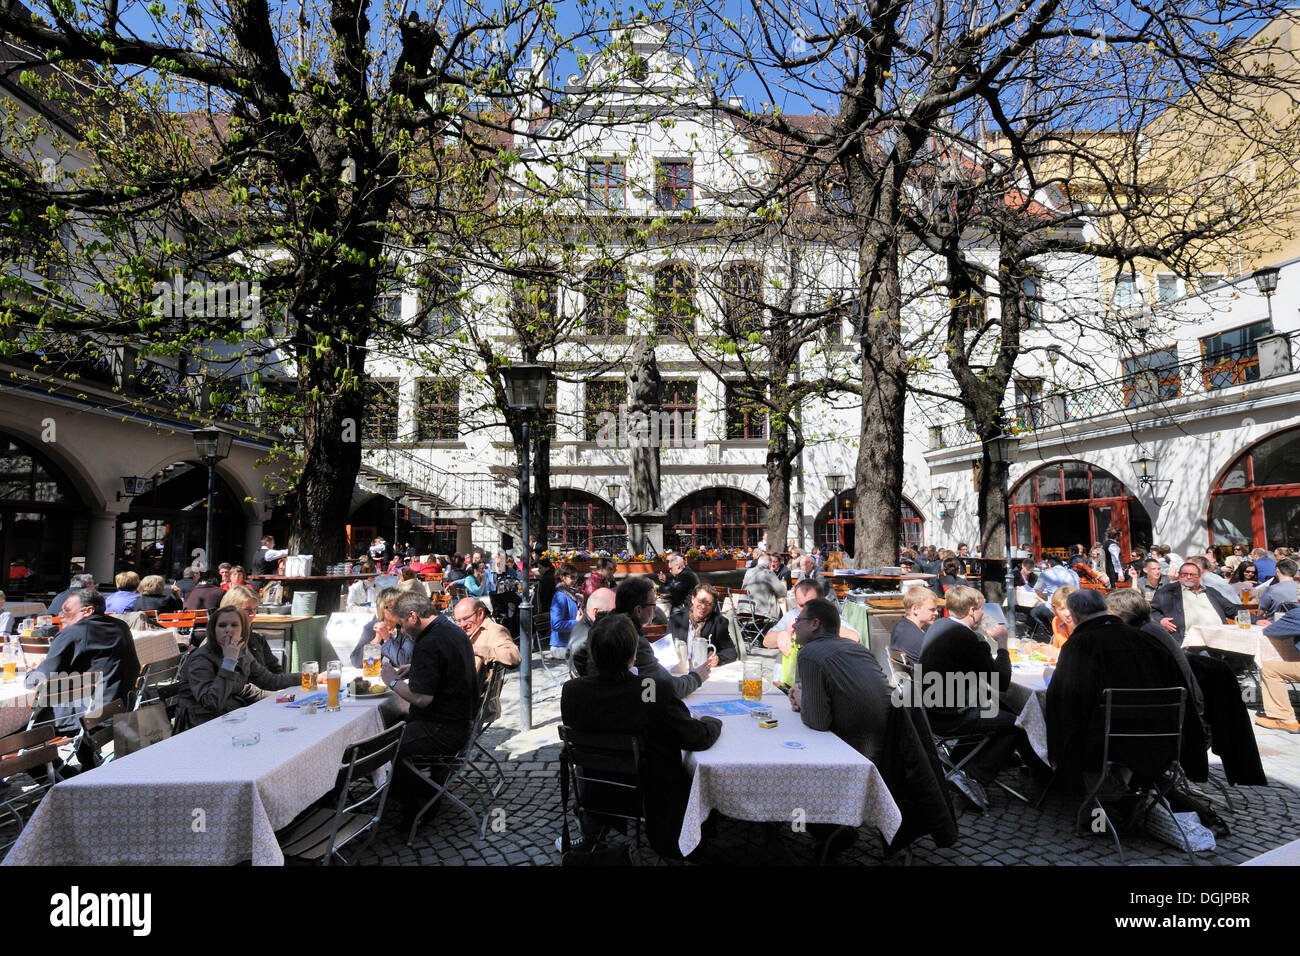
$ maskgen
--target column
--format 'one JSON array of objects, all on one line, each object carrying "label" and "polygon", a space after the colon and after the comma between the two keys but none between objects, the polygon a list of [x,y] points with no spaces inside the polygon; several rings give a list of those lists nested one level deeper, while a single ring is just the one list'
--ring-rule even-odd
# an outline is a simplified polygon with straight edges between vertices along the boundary
[{"label": "column", "polygon": [[468,554],[474,548],[472,531],[474,518],[454,518],[457,529],[455,550],[462,554]]},{"label": "column", "polygon": [[115,507],[111,504],[105,511],[92,513],[90,517],[86,559],[86,571],[94,575],[96,583],[101,586],[111,584],[115,571],[116,523],[119,516],[128,510],[129,505]]},{"label": "column", "polygon": [[[263,522],[261,517],[247,519],[244,542],[243,561],[245,568],[251,572],[251,565],[256,554],[260,547],[260,541],[263,531]],[[253,505],[261,511],[262,505],[258,502]]]}]

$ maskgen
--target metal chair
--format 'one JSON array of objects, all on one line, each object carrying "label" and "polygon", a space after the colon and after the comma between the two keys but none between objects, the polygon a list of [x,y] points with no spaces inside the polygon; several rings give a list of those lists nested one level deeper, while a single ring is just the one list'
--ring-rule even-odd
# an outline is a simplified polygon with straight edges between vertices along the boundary
[{"label": "metal chair", "polygon": [[471,767],[477,772],[481,774],[493,797],[498,796],[508,783],[498,758],[481,743],[482,734],[501,716],[500,698],[507,668],[495,661],[484,665],[488,669],[479,716],[479,723],[473,736],[473,750],[487,759],[497,774],[498,780],[495,785],[488,784],[488,775],[475,763],[471,762]]},{"label": "metal chair", "polygon": [[288,826],[278,838],[285,857],[320,861],[327,867],[335,859],[345,864],[349,862],[339,850],[361,834],[369,832],[368,845],[383,814],[392,773],[385,774],[379,783],[374,782],[375,773],[394,761],[406,727],[406,722],[399,722],[381,733],[351,745],[345,750],[334,790]]},{"label": "metal chair", "polygon": [[753,600],[746,591],[732,590],[733,595],[739,595],[735,602],[735,616],[742,636],[751,651],[755,646],[761,646],[762,638],[775,622],[771,619],[755,613]]},{"label": "metal chair", "polygon": [[[529,643],[529,653],[536,652],[548,681],[558,689],[568,674],[567,662],[549,661],[546,656],[550,648],[549,637],[551,629],[550,609],[543,611],[537,611],[532,614]],[[556,670],[563,676],[557,679]]]},{"label": "metal chair", "polygon": [[[497,682],[493,693],[484,693],[480,700],[467,743],[453,756],[413,754],[402,758],[402,766],[435,791],[413,818],[408,837],[408,845],[414,842],[415,834],[424,816],[444,797],[460,808],[471,818],[481,838],[485,837],[488,820],[486,813],[481,819],[470,805],[450,791],[453,785],[462,780],[467,780],[477,796],[481,797],[485,810],[489,800],[496,797],[505,784],[504,772],[497,786],[488,785],[487,774],[472,763],[475,751],[487,753],[479,744],[481,733],[500,715],[500,686],[504,679],[504,669],[494,666],[493,681]],[[484,781],[482,786],[476,784],[466,776],[471,769]],[[441,783],[432,775],[439,771],[446,771]]]},{"label": "metal chair", "polygon": [[22,731],[0,738],[0,785],[8,784],[10,779],[44,766],[45,777],[30,787],[16,790],[12,785],[0,792],[0,819],[11,819],[17,824],[12,839],[6,839],[0,845],[0,856],[7,852],[19,836],[26,823],[24,812],[33,810],[57,779],[55,767],[59,760],[59,749],[55,739],[58,733],[51,724],[35,729]]},{"label": "metal chair", "polygon": [[641,742],[636,736],[588,733],[561,724],[559,734],[562,742],[560,777],[562,802],[562,852],[569,853],[569,793],[571,788],[574,798],[574,811],[583,823],[584,839],[588,846],[597,847],[615,821],[632,822],[635,828],[634,847],[639,851],[643,824],[645,820],[644,797],[640,784],[640,766]]},{"label": "metal chair", "polygon": [[1093,804],[1101,813],[1123,863],[1124,855],[1118,832],[1100,796],[1115,767],[1132,768],[1132,762],[1161,768],[1144,779],[1134,779],[1129,786],[1136,784],[1138,791],[1150,796],[1169,813],[1174,820],[1190,863],[1195,866],[1195,860],[1182,830],[1167,800],[1167,794],[1185,778],[1180,763],[1182,735],[1187,692],[1183,686],[1176,687],[1131,689],[1107,688],[1102,691],[1102,703],[1098,709],[1103,731],[1102,760],[1099,774],[1076,814],[1076,831],[1081,828],[1085,812]]},{"label": "metal chair", "polygon": [[177,678],[188,653],[173,658],[148,664],[143,667],[129,698],[132,712],[138,710],[147,703],[162,702],[167,709],[169,718],[175,718],[175,707],[184,686]]}]

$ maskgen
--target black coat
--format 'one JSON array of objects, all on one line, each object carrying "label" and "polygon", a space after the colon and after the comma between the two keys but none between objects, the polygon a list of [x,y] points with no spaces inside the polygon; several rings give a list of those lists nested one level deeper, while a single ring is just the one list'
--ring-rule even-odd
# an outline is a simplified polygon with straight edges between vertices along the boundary
[{"label": "black coat", "polygon": [[[1162,618],[1168,617],[1173,619],[1176,629],[1175,634],[1180,644],[1185,636],[1185,622],[1182,595],[1182,585],[1175,580],[1158,588],[1150,599],[1152,610],[1152,621],[1158,625]],[[1207,594],[1210,602],[1226,623],[1233,618],[1240,609],[1240,605],[1230,603],[1212,588],[1204,587],[1203,591]]]},{"label": "black coat", "polygon": [[675,576],[669,576],[659,589],[660,594],[668,598],[670,608],[674,608],[687,604],[691,595],[699,583],[698,577],[694,571],[685,565],[682,572]]},{"label": "black coat", "polygon": [[931,835],[937,847],[951,846],[958,839],[958,829],[944,782],[943,770],[936,753],[929,724],[922,709],[910,706],[891,706],[886,731],[886,744],[879,770],[902,815],[902,823],[892,842],[887,845],[887,853],[892,855],[922,836]]},{"label": "black coat", "polygon": [[[728,618],[719,610],[715,609],[712,615],[704,623],[697,637],[705,639],[715,647],[720,664],[726,664],[738,659],[738,653],[730,634]],[[675,640],[686,641],[689,630],[689,619],[690,605],[686,604],[674,609],[669,618],[669,630]]]},{"label": "black coat", "polygon": [[[46,658],[32,672],[44,675],[99,672],[103,674],[104,703],[123,700],[134,687],[140,672],[140,666],[132,633],[123,621],[105,615],[94,615],[64,628],[52,639]],[[65,717],[75,711],[75,707],[54,707],[54,717]],[[37,719],[48,719],[48,713],[41,713]]]},{"label": "black coat", "polygon": [[[1102,691],[1107,688],[1155,688],[1188,686],[1169,646],[1153,635],[1128,626],[1111,614],[1082,621],[1063,648],[1047,692],[1046,722],[1050,757],[1059,778],[1068,786],[1078,786],[1083,770],[1100,770],[1103,736]],[[1208,772],[1202,729],[1189,693],[1184,715],[1180,761],[1192,780],[1205,780]],[[1160,767],[1132,759],[1124,761],[1140,779],[1151,777]]]},{"label": "black coat", "polygon": [[1203,654],[1187,654],[1186,658],[1204,694],[1205,717],[1211,729],[1211,745],[1214,752],[1221,757],[1225,776],[1229,784],[1267,786],[1251,719],[1241,693],[1241,688],[1229,665],[1223,661]]},{"label": "black coat", "polygon": [[683,764],[681,750],[707,750],[719,738],[723,723],[715,718],[694,718],[665,681],[655,680],[656,691],[647,702],[642,679],[626,671],[611,676],[575,678],[563,684],[561,706],[563,723],[573,729],[590,733],[634,735],[644,739],[640,780],[645,801],[647,839],[658,854],[672,858],[680,857],[678,842],[692,781]]}]

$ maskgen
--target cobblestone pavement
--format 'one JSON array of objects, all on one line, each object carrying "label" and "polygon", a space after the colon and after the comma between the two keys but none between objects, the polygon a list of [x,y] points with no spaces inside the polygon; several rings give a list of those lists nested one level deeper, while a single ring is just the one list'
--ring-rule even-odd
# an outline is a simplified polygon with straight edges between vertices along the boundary
[{"label": "cobblestone pavement", "polygon": [[[533,731],[519,732],[519,676],[510,674],[503,690],[503,717],[485,734],[485,743],[501,760],[509,785],[488,808],[486,836],[481,840],[463,811],[449,805],[421,829],[411,846],[390,813],[372,844],[357,857],[360,864],[411,865],[559,865],[560,855],[554,844],[560,833],[558,682],[547,680],[538,658],[534,658]],[[1006,865],[1019,863],[1076,866],[1120,864],[1111,838],[1104,834],[1073,834],[1077,800],[1052,793],[1039,810],[1015,800],[997,787],[989,787],[990,807],[986,813],[967,812],[959,818],[960,840],[950,848],[938,849],[928,837],[914,843],[912,865]],[[1219,810],[1232,831],[1213,852],[1196,854],[1198,865],[1234,865],[1293,840],[1300,815],[1300,736],[1256,728],[1256,735],[1270,787],[1231,787],[1234,811]],[[707,846],[706,865],[807,865],[815,863],[812,837],[782,824],[760,824],[722,819]],[[1122,838],[1129,865],[1188,864],[1184,852],[1136,832]],[[885,862],[878,834],[868,826],[838,862],[850,865],[901,865],[902,856]],[[642,864],[663,864],[644,842],[638,856]],[[1224,782],[1216,757],[1211,753],[1211,776]],[[1014,772],[1002,778],[1014,785]],[[1032,781],[1023,782],[1036,795]]]}]

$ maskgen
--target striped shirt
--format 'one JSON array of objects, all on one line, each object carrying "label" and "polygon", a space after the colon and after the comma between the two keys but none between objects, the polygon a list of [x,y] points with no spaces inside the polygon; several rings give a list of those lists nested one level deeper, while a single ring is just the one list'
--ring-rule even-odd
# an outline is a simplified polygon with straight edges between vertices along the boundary
[{"label": "striped shirt", "polygon": [[823,635],[799,647],[797,663],[801,692],[801,716],[805,725],[816,730],[831,731],[874,763],[878,763],[883,753],[886,729],[890,707],[891,688],[879,664],[871,652],[858,643]]}]

